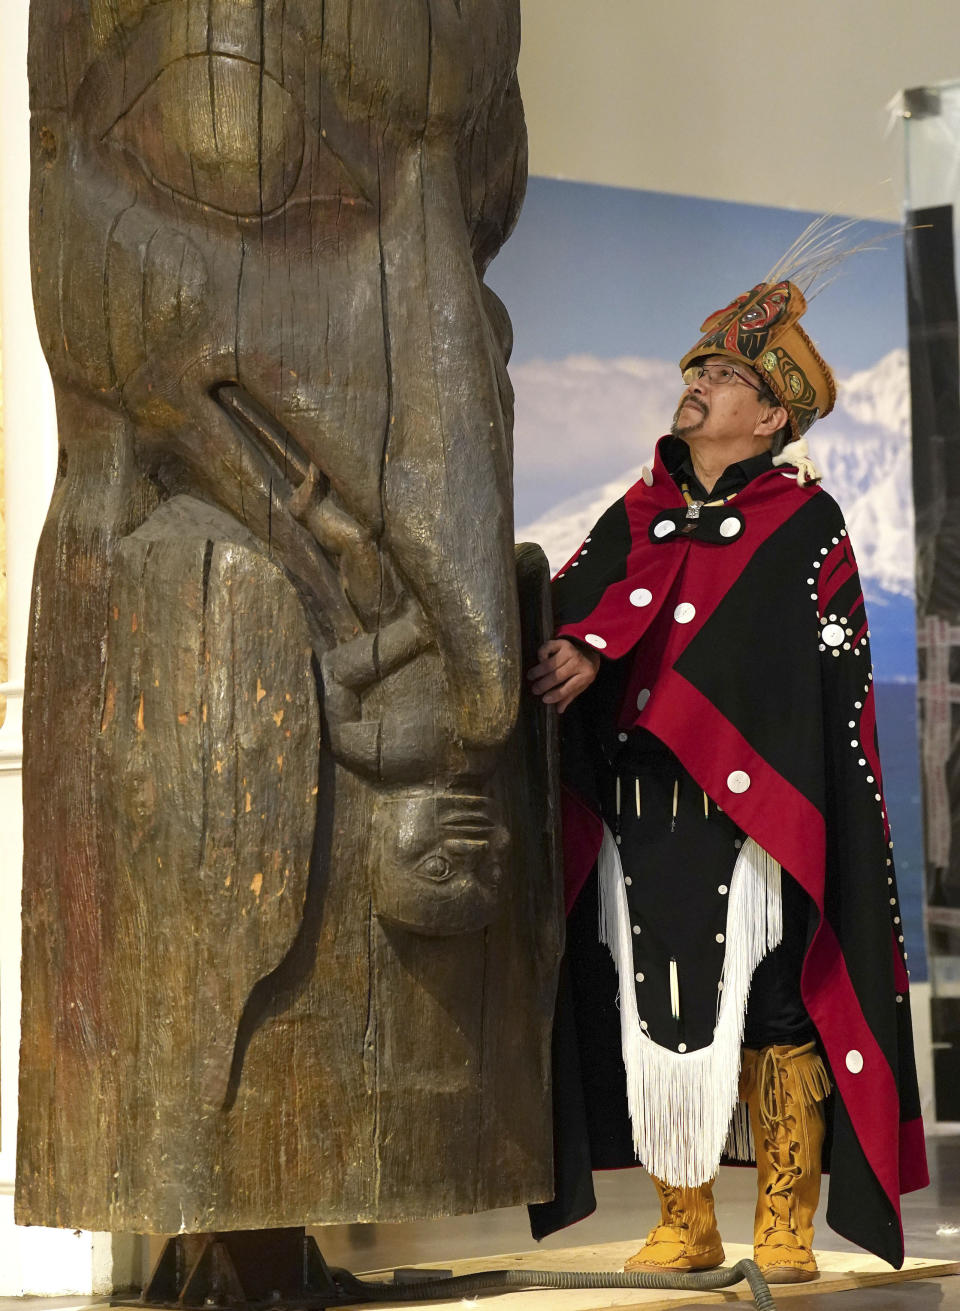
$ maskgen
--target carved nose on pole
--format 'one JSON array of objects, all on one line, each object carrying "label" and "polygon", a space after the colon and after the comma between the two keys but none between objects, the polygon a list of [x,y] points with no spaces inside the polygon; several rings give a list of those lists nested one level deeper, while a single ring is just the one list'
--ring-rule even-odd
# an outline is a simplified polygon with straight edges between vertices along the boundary
[{"label": "carved nose on pole", "polygon": [[[497,344],[505,335],[493,332],[466,228],[455,160],[448,151],[424,145],[415,188],[401,183],[390,202],[384,235],[385,260],[393,411],[383,472],[385,540],[424,607],[442,657],[457,734],[466,748],[502,746],[515,722],[520,688],[518,607],[514,559],[510,444],[498,380],[505,366]],[[419,231],[423,240],[412,269],[410,233]],[[415,275],[424,295],[410,296],[410,276]]]}]

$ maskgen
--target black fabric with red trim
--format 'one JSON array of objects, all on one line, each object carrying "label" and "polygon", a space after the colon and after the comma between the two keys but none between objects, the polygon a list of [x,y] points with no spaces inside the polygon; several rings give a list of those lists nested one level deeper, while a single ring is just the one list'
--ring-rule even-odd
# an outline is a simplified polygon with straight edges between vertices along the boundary
[{"label": "black fabric with red trim", "polygon": [[[609,679],[600,679],[607,705],[593,704],[588,693],[566,713],[570,729],[588,720],[600,747],[589,765],[564,763],[572,798],[564,810],[569,902],[575,901],[599,849],[598,787],[582,779],[614,756],[616,731],[642,726],[668,746],[703,790],[799,882],[816,907],[818,917],[801,975],[803,997],[832,1073],[830,1226],[897,1267],[904,1259],[898,1196],[927,1183],[897,890],[881,780],[866,616],[855,560],[837,503],[818,487],[800,487],[788,471],[773,469],[754,478],[737,496],[724,529],[722,515],[707,531],[673,513],[686,507],[662,459],[672,439],[662,439],[652,471],[607,512],[554,582],[557,634],[582,641],[624,669],[613,695]],[[540,1236],[563,1223],[562,1206],[535,1226]],[[578,757],[577,737],[565,728],[565,757]],[[650,534],[654,520],[677,521],[661,538]]]}]

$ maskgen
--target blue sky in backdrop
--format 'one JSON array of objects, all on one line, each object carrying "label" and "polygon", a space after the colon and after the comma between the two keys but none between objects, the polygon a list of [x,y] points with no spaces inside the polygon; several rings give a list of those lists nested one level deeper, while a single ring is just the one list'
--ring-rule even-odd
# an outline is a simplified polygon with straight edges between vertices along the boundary
[{"label": "blue sky in backdrop", "polygon": [[[487,281],[506,303],[514,323],[516,364],[538,357],[556,359],[584,352],[606,357],[630,354],[676,361],[695,342],[702,319],[760,280],[816,214],[532,177],[516,231],[491,266]],[[838,374],[863,369],[906,340],[903,244],[897,236],[844,262],[835,281],[812,305],[803,323]],[[859,230],[867,237],[890,230],[889,224],[865,223]]]}]

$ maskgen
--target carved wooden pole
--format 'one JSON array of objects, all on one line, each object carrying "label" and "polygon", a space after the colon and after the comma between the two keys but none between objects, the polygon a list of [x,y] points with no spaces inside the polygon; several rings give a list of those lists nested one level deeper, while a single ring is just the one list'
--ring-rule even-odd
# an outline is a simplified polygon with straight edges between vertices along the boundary
[{"label": "carved wooden pole", "polygon": [[[40,331],[57,392],[61,469],[37,560],[25,732],[24,1010],[17,1213],[20,1222],[146,1232],[208,1231],[463,1212],[551,1195],[548,1040],[561,929],[547,720],[520,705],[521,644],[511,511],[510,321],[482,275],[514,223],[525,184],[525,136],[516,75],[518,0],[32,0],[33,284]],[[543,579],[534,563],[527,590],[532,614]]]}]

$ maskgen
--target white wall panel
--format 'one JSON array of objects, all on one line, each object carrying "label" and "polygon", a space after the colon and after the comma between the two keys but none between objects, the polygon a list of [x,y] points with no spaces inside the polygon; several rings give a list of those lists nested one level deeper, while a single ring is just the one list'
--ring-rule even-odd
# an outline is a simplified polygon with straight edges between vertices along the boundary
[{"label": "white wall panel", "polygon": [[902,143],[899,121],[891,127],[887,104],[902,89],[960,76],[956,0],[756,0],[686,0],[682,5],[652,0],[522,0],[523,34],[520,73],[529,129],[531,171],[541,175],[749,203],[899,219],[902,201]]}]

